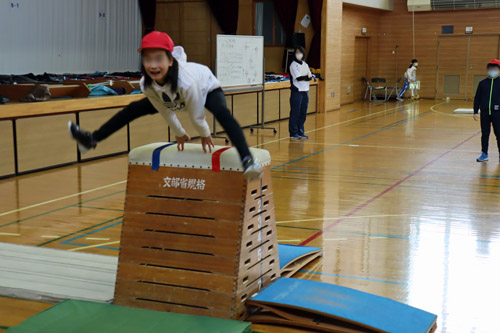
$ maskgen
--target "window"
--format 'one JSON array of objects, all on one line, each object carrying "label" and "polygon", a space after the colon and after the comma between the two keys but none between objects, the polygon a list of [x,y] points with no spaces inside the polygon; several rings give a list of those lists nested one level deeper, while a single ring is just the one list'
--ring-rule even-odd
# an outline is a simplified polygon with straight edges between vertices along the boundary
[{"label": "window", "polygon": [[274,46],[283,46],[286,41],[286,34],[282,26],[277,13],[274,8],[274,3],[271,1],[256,1],[254,13],[255,13],[255,29],[254,34],[260,36],[264,36],[264,44]]}]

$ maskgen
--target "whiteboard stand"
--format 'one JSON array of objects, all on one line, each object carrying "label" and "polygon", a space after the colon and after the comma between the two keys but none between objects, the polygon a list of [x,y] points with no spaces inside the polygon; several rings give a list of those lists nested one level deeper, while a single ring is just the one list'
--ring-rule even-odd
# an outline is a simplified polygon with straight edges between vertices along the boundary
[{"label": "whiteboard stand", "polygon": [[213,116],[213,129],[212,138],[217,139],[224,139],[225,141],[225,143],[229,143],[229,140],[227,136],[218,136],[217,133],[216,127],[217,125],[215,116]]},{"label": "whiteboard stand", "polygon": [[265,102],[265,57],[263,60],[263,73],[262,88],[262,92],[261,113],[261,118],[260,116],[261,123],[260,125],[252,126],[250,126],[250,130],[253,134],[254,129],[268,129],[273,130],[274,135],[278,132],[276,128],[272,127],[266,127],[265,124],[265,106],[264,108]]}]

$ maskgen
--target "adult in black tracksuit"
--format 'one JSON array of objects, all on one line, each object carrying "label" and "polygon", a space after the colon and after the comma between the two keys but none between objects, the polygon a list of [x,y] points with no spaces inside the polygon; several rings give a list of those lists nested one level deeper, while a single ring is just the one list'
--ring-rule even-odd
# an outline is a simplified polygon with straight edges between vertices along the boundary
[{"label": "adult in black tracksuit", "polygon": [[497,141],[498,148],[500,153],[500,76],[500,61],[496,59],[488,63],[487,68],[489,77],[481,81],[478,86],[474,101],[474,120],[479,120],[478,113],[481,109],[480,119],[482,135],[481,139],[482,145],[482,155],[476,160],[479,162],[483,162],[488,160],[488,154],[489,138],[492,124]]}]

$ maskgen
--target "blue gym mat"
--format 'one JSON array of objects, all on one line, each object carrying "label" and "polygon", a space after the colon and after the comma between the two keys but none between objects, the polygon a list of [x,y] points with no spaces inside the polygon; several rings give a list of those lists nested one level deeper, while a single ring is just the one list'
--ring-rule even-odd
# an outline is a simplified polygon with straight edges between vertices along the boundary
[{"label": "blue gym mat", "polygon": [[294,262],[302,257],[321,251],[322,249],[318,247],[312,247],[296,245],[282,244],[278,244],[279,260],[280,266],[280,270],[284,269],[285,267]]},{"label": "blue gym mat", "polygon": [[393,300],[344,287],[315,281],[290,278],[281,278],[250,298],[249,303],[256,306],[260,304],[267,305],[271,308],[276,307],[280,309],[287,308],[291,310],[298,310],[343,321],[378,331],[397,333],[422,333],[431,332],[434,328],[437,316],[428,312],[415,308]]}]

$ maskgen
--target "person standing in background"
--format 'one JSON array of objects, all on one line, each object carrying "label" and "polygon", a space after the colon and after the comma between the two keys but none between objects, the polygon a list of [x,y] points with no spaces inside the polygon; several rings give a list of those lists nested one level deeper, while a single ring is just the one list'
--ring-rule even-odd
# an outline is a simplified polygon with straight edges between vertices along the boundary
[{"label": "person standing in background", "polygon": [[500,152],[500,81],[499,77],[500,73],[500,60],[494,59],[487,64],[488,78],[481,81],[478,85],[474,101],[474,113],[473,117],[475,121],[479,120],[478,112],[481,111],[480,118],[481,129],[482,135],[481,139],[482,147],[482,152],[481,157],[477,158],[477,162],[484,162],[488,160],[489,139],[492,125],[497,141],[497,145]]},{"label": "person standing in background", "polygon": [[291,92],[290,101],[291,112],[290,110],[289,126],[290,138],[293,140],[308,139],[308,135],[305,135],[304,126],[306,118],[309,100],[309,82],[312,78],[312,74],[307,63],[303,60],[305,53],[304,47],[299,46],[295,48],[295,58],[290,65]]},{"label": "person standing in background", "polygon": [[398,96],[397,100],[399,101],[403,101],[405,92],[410,88],[411,92],[411,100],[416,99],[417,95],[417,86],[416,73],[418,66],[418,61],[417,59],[413,59],[409,67],[406,71],[404,75],[404,85]]}]

